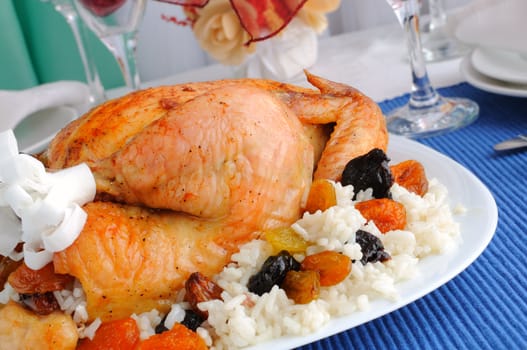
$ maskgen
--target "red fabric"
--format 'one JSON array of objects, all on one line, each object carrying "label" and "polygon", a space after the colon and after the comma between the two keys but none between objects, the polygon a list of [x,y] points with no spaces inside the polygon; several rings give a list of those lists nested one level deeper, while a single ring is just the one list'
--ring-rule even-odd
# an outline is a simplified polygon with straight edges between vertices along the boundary
[{"label": "red fabric", "polygon": [[[301,8],[307,0],[230,0],[231,4],[239,19],[242,26],[249,34],[251,38],[246,44],[253,42],[267,39],[275,35],[289,23]],[[185,6],[200,7],[204,7],[210,0],[158,0],[158,1]]]},{"label": "red fabric", "polygon": [[251,42],[267,39],[275,35],[286,26],[291,21],[307,0],[230,0],[232,5],[240,20],[241,24],[249,34],[251,38],[247,44]]}]

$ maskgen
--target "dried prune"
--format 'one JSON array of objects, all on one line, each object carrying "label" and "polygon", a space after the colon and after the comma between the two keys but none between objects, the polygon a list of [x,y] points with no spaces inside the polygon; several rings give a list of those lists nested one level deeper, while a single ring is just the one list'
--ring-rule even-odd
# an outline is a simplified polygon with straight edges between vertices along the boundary
[{"label": "dried prune", "polygon": [[300,263],[286,251],[281,251],[278,255],[272,256],[266,259],[259,272],[249,278],[247,289],[251,292],[261,296],[265,293],[270,291],[274,285],[280,285],[283,281],[287,273],[292,270],[296,271],[300,270]]},{"label": "dried prune", "polygon": [[364,265],[370,262],[385,261],[391,258],[389,254],[384,251],[384,247],[382,242],[379,238],[372,234],[366,231],[358,230],[356,233],[356,242],[361,246],[362,254],[361,263]]},{"label": "dried prune", "polygon": [[389,159],[385,153],[380,149],[375,148],[366,154],[355,158],[347,163],[343,172],[341,181],[342,185],[353,185],[355,194],[361,190],[365,190],[369,188],[373,188],[373,198],[391,198],[390,189],[393,183],[393,177],[388,164]]}]

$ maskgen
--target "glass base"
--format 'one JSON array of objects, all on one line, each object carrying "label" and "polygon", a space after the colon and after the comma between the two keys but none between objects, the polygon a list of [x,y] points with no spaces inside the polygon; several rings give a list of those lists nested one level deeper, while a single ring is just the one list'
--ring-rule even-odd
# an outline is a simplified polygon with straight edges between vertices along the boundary
[{"label": "glass base", "polygon": [[387,121],[387,128],[390,133],[400,135],[411,138],[421,138],[434,136],[448,132],[469,125],[477,119],[479,112],[479,106],[472,100],[460,98],[441,98],[440,102],[431,107],[417,108],[413,107],[408,104],[391,112],[386,115]]}]

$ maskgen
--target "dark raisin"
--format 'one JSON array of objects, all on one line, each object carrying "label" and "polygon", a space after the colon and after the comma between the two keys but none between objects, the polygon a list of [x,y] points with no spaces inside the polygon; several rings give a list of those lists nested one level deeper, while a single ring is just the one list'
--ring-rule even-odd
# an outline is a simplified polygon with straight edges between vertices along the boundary
[{"label": "dark raisin", "polygon": [[28,309],[34,312],[39,315],[47,315],[55,311],[60,310],[60,307],[53,293],[54,292],[47,292],[43,293],[25,294],[20,294],[20,298],[23,305]]},{"label": "dark raisin", "polygon": [[361,190],[365,190],[369,188],[373,188],[373,198],[391,198],[390,189],[393,183],[393,178],[388,164],[389,159],[381,149],[374,149],[366,154],[355,158],[348,162],[343,172],[341,181],[342,185],[353,185],[355,194]]},{"label": "dark raisin", "polygon": [[161,321],[155,328],[155,332],[156,334],[160,334],[168,330],[169,329],[165,326],[166,314]]},{"label": "dark raisin", "polygon": [[372,234],[368,232],[359,229],[356,233],[356,241],[361,247],[362,254],[361,263],[364,265],[369,262],[385,261],[391,258],[389,254],[384,251],[384,247],[382,242],[379,238]]},{"label": "dark raisin", "polygon": [[203,323],[204,319],[197,313],[191,310],[186,310],[185,316],[183,321],[181,323],[191,330],[194,331]]},{"label": "dark raisin", "polygon": [[270,291],[274,285],[280,285],[283,281],[288,271],[292,270],[296,271],[300,271],[300,263],[293,258],[287,251],[281,251],[278,255],[272,256],[266,259],[259,272],[251,277],[248,282],[248,287],[249,291],[261,296],[265,293]]},{"label": "dark raisin", "polygon": [[[203,323],[205,319],[197,313],[192,310],[185,310],[185,316],[181,324],[193,331],[194,331]],[[165,315],[160,323],[156,326],[155,331],[156,334],[160,334],[168,330],[168,329],[165,325],[166,318],[167,316]]]}]

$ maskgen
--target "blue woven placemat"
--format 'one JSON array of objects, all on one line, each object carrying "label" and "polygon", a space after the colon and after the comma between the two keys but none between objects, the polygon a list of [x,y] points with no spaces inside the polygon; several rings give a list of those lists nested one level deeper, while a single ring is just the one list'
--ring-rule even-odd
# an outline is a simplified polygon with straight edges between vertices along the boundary
[{"label": "blue woven placemat", "polygon": [[[495,143],[527,131],[527,98],[517,98],[491,94],[464,83],[439,90],[444,96],[457,96],[470,98],[480,105],[480,115],[474,124],[451,133],[418,141],[443,153],[461,164],[478,176],[494,195],[499,209],[499,219],[496,234],[487,248],[479,258],[461,274],[437,290],[399,310],[345,332],[299,348],[303,350],[314,349],[491,349],[527,349],[527,151],[498,154],[492,148]],[[405,96],[381,102],[380,107],[386,112],[405,103],[409,98]]]}]

